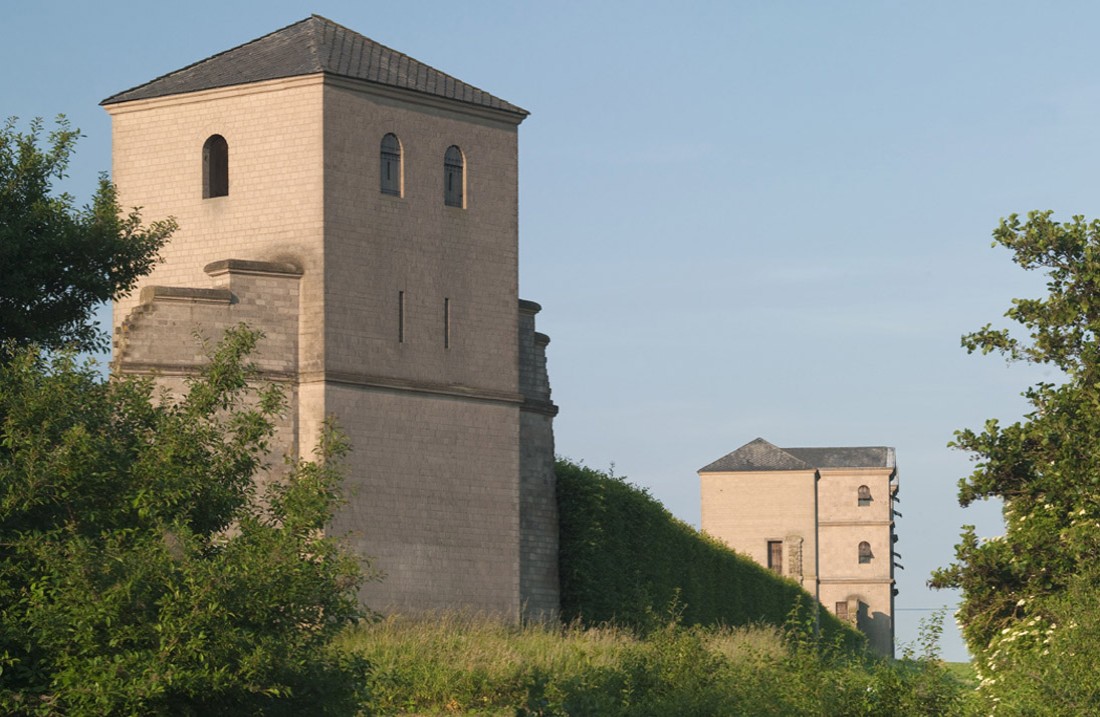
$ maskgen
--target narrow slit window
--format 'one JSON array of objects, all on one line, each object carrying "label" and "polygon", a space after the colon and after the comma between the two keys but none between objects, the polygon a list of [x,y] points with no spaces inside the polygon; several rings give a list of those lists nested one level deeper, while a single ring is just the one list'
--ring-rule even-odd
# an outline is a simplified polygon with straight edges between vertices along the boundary
[{"label": "narrow slit window", "polygon": [[399,343],[404,343],[405,339],[405,291],[398,291],[398,337]]},{"label": "narrow slit window", "polygon": [[864,541],[859,543],[858,550],[858,558],[860,564],[867,564],[871,562],[873,558],[871,547],[869,542]]},{"label": "narrow slit window", "polygon": [[858,489],[858,506],[863,507],[870,506],[872,501],[871,491],[867,485],[861,485]]},{"label": "narrow slit window", "polygon": [[228,154],[228,146],[226,140],[220,135],[215,134],[209,137],[203,145],[203,198],[210,198],[227,196],[229,187]]},{"label": "narrow slit window", "polygon": [[443,329],[444,327],[443,338],[444,348],[449,350],[450,344],[450,332],[451,328],[450,313],[450,307],[449,298],[445,298],[443,306]]},{"label": "narrow slit window", "polygon": [[453,145],[446,150],[444,161],[444,195],[445,205],[461,208],[465,206],[464,201],[464,186],[465,182],[464,165],[464,158],[460,149]]},{"label": "narrow slit window", "polygon": [[380,191],[384,194],[402,196],[403,179],[402,174],[402,156],[401,145],[397,137],[392,133],[388,133],[382,138],[380,150],[380,166],[381,170],[380,183]]}]

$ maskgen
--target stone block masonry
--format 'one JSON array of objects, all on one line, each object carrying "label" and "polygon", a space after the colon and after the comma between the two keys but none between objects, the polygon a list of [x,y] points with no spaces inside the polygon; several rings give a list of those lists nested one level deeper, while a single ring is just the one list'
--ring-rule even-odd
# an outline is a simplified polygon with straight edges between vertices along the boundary
[{"label": "stone block masonry", "polygon": [[[320,17],[315,16],[105,100],[113,121],[114,176],[123,206],[141,206],[146,216],[175,216],[181,227],[163,253],[163,261],[133,295],[115,304],[115,370],[152,374],[174,390],[206,360],[192,334],[215,339],[227,328],[242,322],[266,334],[255,359],[265,377],[285,384],[291,405],[278,440],[292,458],[309,457],[326,417],[334,415],[353,445],[346,467],[347,502],[332,526],[386,578],[365,585],[362,599],[370,608],[408,612],[465,609],[509,619],[552,618],[558,611],[556,490],[553,469],[553,406],[546,369],[547,338],[534,329],[538,305],[518,299],[518,127],[527,112]],[[461,206],[444,202],[444,155],[461,156]],[[208,191],[211,168],[227,167],[226,192]],[[389,167],[401,181],[384,186],[382,148],[386,136]],[[227,146],[227,156],[209,159],[208,146]]]}]

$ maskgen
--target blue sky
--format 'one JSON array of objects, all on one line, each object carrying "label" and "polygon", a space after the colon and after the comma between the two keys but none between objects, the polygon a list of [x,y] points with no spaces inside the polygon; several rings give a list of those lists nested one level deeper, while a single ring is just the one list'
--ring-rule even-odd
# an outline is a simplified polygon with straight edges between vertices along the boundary
[{"label": "blue sky", "polygon": [[[520,130],[521,295],[544,305],[539,328],[552,336],[549,355],[559,453],[626,475],[691,524],[699,524],[698,468],[760,435],[778,445],[895,445],[901,476],[898,639],[913,642],[918,619],[957,597],[924,588],[930,570],[950,561],[961,523],[975,523],[985,536],[1000,533],[998,505],[959,510],[954,493],[971,462],[946,446],[956,428],[980,426],[987,418],[1016,419],[1026,407],[1019,394],[1031,381],[1054,378],[1035,367],[1008,367],[997,357],[966,356],[959,335],[999,319],[1013,297],[1041,294],[1043,279],[1014,268],[1006,251],[990,249],[990,232],[1002,215],[1034,209],[1097,216],[1097,160],[1100,154],[1100,46],[1092,38],[1100,7],[1089,3],[649,2],[290,2],[6,2],[0,32],[0,109],[4,116],[68,116],[85,133],[64,188],[86,201],[98,172],[110,169],[110,124],[100,99],[301,19],[314,11],[530,110]],[[965,649],[950,624],[943,651],[948,659],[965,659]]]}]

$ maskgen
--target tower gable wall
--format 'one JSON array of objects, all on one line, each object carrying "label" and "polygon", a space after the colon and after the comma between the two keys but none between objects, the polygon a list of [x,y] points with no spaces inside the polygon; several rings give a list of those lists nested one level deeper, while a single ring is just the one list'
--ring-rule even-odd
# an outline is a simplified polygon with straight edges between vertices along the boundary
[{"label": "tower gable wall", "polygon": [[[369,87],[334,81],[325,87],[325,371],[350,379],[382,377],[515,395],[518,390],[517,294],[518,290],[517,126],[373,93]],[[395,133],[401,144],[404,182],[402,197],[380,192],[380,142],[386,133]],[[443,155],[451,145],[460,147],[465,159],[465,209],[443,205]]]},{"label": "tower gable wall", "polygon": [[[294,359],[305,371],[322,366],[322,287],[322,79],[319,75],[273,81],[108,106],[112,117],[113,175],[122,208],[141,207],[145,217],[175,216],[180,226],[161,253],[162,258],[143,284],[198,287],[211,285],[203,269],[211,261],[230,258],[266,261],[291,261],[304,271],[301,287],[302,334],[298,343],[304,354]],[[204,199],[202,149],[207,138],[218,133],[228,142],[229,196]],[[116,302],[114,323],[116,330],[141,298],[135,293]]]},{"label": "tower gable wall", "polygon": [[[701,529],[764,566],[768,566],[768,541],[784,542],[784,559],[783,574],[796,579],[809,591],[816,592],[815,561],[811,558],[816,554],[815,505],[815,470],[780,471],[701,473]],[[798,547],[802,575],[791,575],[791,547]]]}]

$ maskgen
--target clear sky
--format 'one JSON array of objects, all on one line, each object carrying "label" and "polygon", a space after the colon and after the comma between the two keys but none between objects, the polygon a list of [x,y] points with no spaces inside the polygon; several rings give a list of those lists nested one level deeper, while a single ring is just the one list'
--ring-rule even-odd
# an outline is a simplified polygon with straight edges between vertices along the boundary
[{"label": "clear sky", "polygon": [[[1091,3],[953,2],[356,2],[345,0],[168,3],[0,0],[0,115],[26,118],[66,113],[85,134],[64,189],[87,201],[97,173],[110,169],[110,124],[100,99],[317,13],[532,111],[520,129],[520,295],[543,304],[538,327],[552,337],[549,355],[559,453],[623,475],[647,488],[677,516],[699,525],[698,468],[760,435],[779,446],[884,445],[896,446],[900,473],[898,639],[913,642],[919,618],[958,597],[924,588],[931,569],[950,562],[961,523],[976,523],[984,536],[1000,533],[999,506],[958,509],[955,483],[970,471],[969,457],[946,448],[956,428],[980,426],[987,418],[1016,419],[1026,407],[1018,393],[1047,374],[993,357],[966,356],[959,335],[1000,319],[1012,296],[1037,295],[1044,285],[990,246],[990,230],[1008,213],[1051,208],[1060,216],[1100,214],[1096,169],[1100,155],[1100,6]],[[947,659],[966,659],[950,620],[943,646]]]}]

